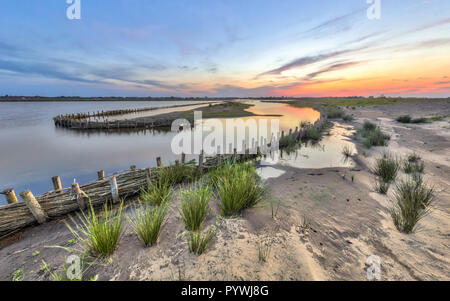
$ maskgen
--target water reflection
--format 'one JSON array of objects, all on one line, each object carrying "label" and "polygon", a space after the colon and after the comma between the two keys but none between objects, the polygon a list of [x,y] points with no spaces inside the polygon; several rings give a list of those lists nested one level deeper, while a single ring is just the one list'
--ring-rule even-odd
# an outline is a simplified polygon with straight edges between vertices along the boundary
[{"label": "water reflection", "polygon": [[[18,193],[30,188],[36,196],[52,189],[51,176],[60,175],[64,187],[69,187],[75,178],[79,183],[85,183],[96,179],[96,171],[104,169],[107,175],[127,169],[132,165],[142,168],[156,166],[156,157],[161,157],[165,165],[181,158],[172,152],[171,143],[176,134],[165,129],[139,130],[134,129],[115,131],[75,131],[55,127],[51,118],[57,115],[78,112],[102,111],[120,109],[183,104],[191,104],[195,106],[195,102],[88,102],[0,103],[0,191],[13,186]],[[334,166],[351,166],[337,161],[341,156],[342,146],[345,142],[344,127],[337,124],[330,136],[326,136],[318,146],[308,145],[291,154],[284,154],[280,160],[281,164],[299,167],[316,168]],[[240,118],[244,121],[266,119],[270,122],[279,122],[280,130],[288,131],[295,128],[303,121],[313,122],[320,117],[320,113],[310,108],[294,108],[287,104],[259,102],[250,102],[256,105],[246,110],[257,114],[273,116],[260,116]],[[186,160],[197,159],[197,155],[186,154]],[[258,128],[258,136],[266,130]],[[226,119],[220,119],[221,124],[226,124]],[[252,141],[248,137],[247,145],[251,145]],[[224,138],[231,133],[224,131]],[[282,117],[272,117],[279,113]],[[203,140],[208,135],[206,130]],[[0,203],[4,202],[3,196]]]}]

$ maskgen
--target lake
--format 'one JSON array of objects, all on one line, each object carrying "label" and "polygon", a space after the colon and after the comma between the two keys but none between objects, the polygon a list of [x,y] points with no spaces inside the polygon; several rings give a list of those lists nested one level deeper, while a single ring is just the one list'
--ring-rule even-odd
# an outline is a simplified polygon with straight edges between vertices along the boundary
[{"label": "lake", "polygon": [[[17,194],[27,189],[38,195],[53,189],[51,177],[57,175],[61,177],[63,187],[69,187],[74,180],[82,184],[96,179],[98,170],[105,170],[106,176],[127,169],[132,165],[142,168],[156,166],[156,157],[161,157],[163,164],[170,164],[180,157],[171,151],[171,142],[177,133],[168,131],[157,131],[83,132],[64,129],[55,127],[52,119],[55,115],[83,112],[102,111],[131,108],[161,107],[184,104],[193,106],[184,109],[199,107],[199,101],[164,101],[106,102],[98,101],[86,102],[0,102],[0,191],[13,187]],[[311,168],[349,166],[349,163],[338,162],[336,158],[341,151],[345,138],[341,138],[341,130],[337,134],[325,139],[320,143],[321,147],[314,146],[301,148],[296,155],[284,156],[280,163],[294,166]],[[320,113],[310,108],[297,108],[284,104],[255,101],[248,111],[263,115],[283,115],[279,117],[246,117],[241,119],[278,119],[281,130],[295,129],[302,121],[314,122],[320,117]],[[159,109],[148,114],[167,113],[169,109]],[[199,157],[187,154],[186,160]],[[3,195],[0,200],[0,204],[4,204],[5,200]]]}]

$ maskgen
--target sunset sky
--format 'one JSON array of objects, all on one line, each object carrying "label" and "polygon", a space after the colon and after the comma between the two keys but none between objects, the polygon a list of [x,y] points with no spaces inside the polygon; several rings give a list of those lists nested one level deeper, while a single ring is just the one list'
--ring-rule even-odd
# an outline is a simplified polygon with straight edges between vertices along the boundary
[{"label": "sunset sky", "polygon": [[279,96],[335,96],[372,95],[450,97],[450,0],[381,0],[381,20],[370,20],[366,13],[369,4],[364,0],[276,0],[81,0],[81,20],[69,20],[66,16],[67,0],[52,0],[38,1],[15,0],[2,2],[0,8],[0,95],[87,96],[234,96],[238,97]]}]

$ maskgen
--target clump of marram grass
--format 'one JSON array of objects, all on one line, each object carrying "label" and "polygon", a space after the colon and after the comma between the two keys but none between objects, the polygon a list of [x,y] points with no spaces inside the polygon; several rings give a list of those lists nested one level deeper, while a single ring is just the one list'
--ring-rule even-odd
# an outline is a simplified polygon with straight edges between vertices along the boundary
[{"label": "clump of marram grass", "polygon": [[340,107],[333,105],[324,105],[322,108],[325,112],[328,118],[332,119],[337,118],[342,118],[345,114],[345,113]]},{"label": "clump of marram grass", "polygon": [[219,204],[220,210],[222,216],[232,216],[238,214],[243,210],[254,206],[260,202],[263,198],[265,190],[261,183],[259,183],[259,178],[257,174],[253,163],[241,163],[226,166],[214,176],[221,174],[221,178],[215,178],[213,182],[219,196],[220,200]]},{"label": "clump of marram grass", "polygon": [[377,179],[374,187],[375,191],[381,194],[386,195],[388,193],[390,185],[390,183],[387,183],[380,179]]},{"label": "clump of marram grass", "polygon": [[344,115],[342,118],[343,120],[349,122],[354,121],[355,117],[354,119],[354,116],[347,114],[348,115]]},{"label": "clump of marram grass", "polygon": [[174,185],[195,180],[197,175],[196,170],[194,164],[184,163],[186,164],[176,164],[161,168],[159,178],[161,182],[166,183],[170,185]]},{"label": "clump of marram grass", "polygon": [[422,174],[424,171],[424,167],[425,167],[424,163],[421,159],[417,154],[414,153],[410,155],[409,154],[408,158],[403,161],[402,168],[403,172],[407,174],[413,174],[417,173]]},{"label": "clump of marram grass", "polygon": [[346,158],[354,156],[353,155],[353,150],[349,145],[345,145],[342,150],[342,153]]},{"label": "clump of marram grass", "polygon": [[400,166],[399,160],[391,154],[387,152],[384,152],[381,158],[376,159],[376,163],[372,169],[372,172],[384,182],[386,183],[390,183],[394,182],[397,176]]},{"label": "clump of marram grass", "polygon": [[424,184],[421,177],[415,177],[397,183],[394,195],[395,204],[391,210],[391,216],[396,227],[400,232],[407,233],[411,233],[416,231],[418,222],[429,213],[430,208],[436,197],[434,189]]},{"label": "clump of marram grass", "polygon": [[154,245],[157,241],[164,225],[165,221],[165,217],[169,206],[169,202],[166,202],[157,207],[146,207],[143,209],[136,209],[136,215],[132,218],[128,217],[130,223],[135,232],[146,247]]},{"label": "clump of marram grass", "polygon": [[115,215],[114,213],[114,209],[109,207],[107,201],[104,205],[104,209],[101,215],[97,216],[91,203],[89,207],[88,213],[83,212],[78,215],[79,222],[71,217],[72,222],[75,226],[75,229],[66,222],[67,227],[73,235],[75,239],[81,243],[81,247],[92,255],[95,256],[109,257],[114,252],[117,247],[123,232],[123,221],[122,217],[123,201],[120,205]]},{"label": "clump of marram grass", "polygon": [[390,136],[382,132],[380,128],[377,125],[366,120],[363,125],[363,128],[358,131],[359,135],[364,138],[363,143],[365,147],[370,148],[373,146],[386,146],[388,141],[390,140]]},{"label": "clump of marram grass", "polygon": [[321,134],[320,130],[316,127],[312,125],[311,125],[304,127],[304,134],[303,139],[306,140],[312,140],[317,141],[321,138]]},{"label": "clump of marram grass", "polygon": [[171,186],[169,181],[165,178],[160,178],[156,181],[152,182],[148,185],[147,189],[141,188],[140,199],[147,205],[159,206],[160,205],[171,201],[173,194],[173,189]]},{"label": "clump of marram grass", "polygon": [[187,230],[194,231],[201,229],[204,221],[209,213],[210,209],[209,202],[211,198],[212,193],[210,185],[201,185],[199,186],[194,186],[188,189],[180,191],[181,203],[180,213],[185,225]]},{"label": "clump of marram grass", "polygon": [[202,233],[200,230],[196,231],[191,231],[189,232],[188,241],[189,250],[190,252],[195,254],[200,255],[205,252],[209,244],[214,237],[216,233],[216,229],[215,227],[211,227],[205,232],[207,233]]},{"label": "clump of marram grass", "polygon": [[270,254],[271,246],[270,244],[266,242],[266,243],[260,241],[258,244],[258,254],[259,262],[264,263],[266,263]]},{"label": "clump of marram grass", "polygon": [[294,151],[299,144],[296,139],[292,135],[288,135],[281,138],[280,137],[279,144],[280,148],[282,148],[288,151]]},{"label": "clump of marram grass", "polygon": [[412,117],[408,115],[402,115],[404,116],[399,116],[396,120],[397,122],[404,123],[410,123],[412,119]]}]

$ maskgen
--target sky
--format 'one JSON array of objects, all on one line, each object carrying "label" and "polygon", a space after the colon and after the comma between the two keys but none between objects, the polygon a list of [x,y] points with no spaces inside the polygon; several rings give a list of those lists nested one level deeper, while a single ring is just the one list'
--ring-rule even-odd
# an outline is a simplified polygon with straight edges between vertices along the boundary
[{"label": "sky", "polygon": [[2,0],[0,8],[0,95],[83,96],[136,96],[239,97],[283,96],[292,97],[355,96],[375,96],[450,97],[450,0],[381,0],[380,19],[369,18],[367,12],[371,5],[365,0],[99,0],[81,0],[81,19],[67,19],[66,10],[70,5],[64,0]]}]

